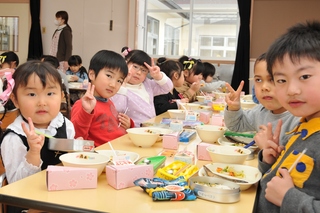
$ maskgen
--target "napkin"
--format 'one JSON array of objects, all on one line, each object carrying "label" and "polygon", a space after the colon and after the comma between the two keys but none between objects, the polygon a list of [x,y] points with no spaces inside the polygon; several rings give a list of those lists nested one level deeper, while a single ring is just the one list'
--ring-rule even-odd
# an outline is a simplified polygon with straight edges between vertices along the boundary
[{"label": "napkin", "polygon": [[[167,200],[175,201],[179,201],[188,200],[186,201],[196,200],[196,196],[193,191],[189,188],[187,181],[185,180],[183,176],[181,176],[176,179],[171,181],[159,178],[147,179],[149,178],[140,178],[134,181],[135,186],[139,186],[147,193],[152,197],[153,201],[169,201]],[[181,188],[181,190],[168,190],[168,185],[172,188]],[[171,187],[173,186],[178,186],[176,187]]]}]

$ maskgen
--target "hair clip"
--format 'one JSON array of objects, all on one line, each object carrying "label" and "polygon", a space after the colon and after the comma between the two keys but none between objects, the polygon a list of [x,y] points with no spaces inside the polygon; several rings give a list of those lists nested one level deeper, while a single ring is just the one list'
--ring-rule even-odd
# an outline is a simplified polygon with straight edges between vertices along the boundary
[{"label": "hair clip", "polygon": [[4,63],[5,59],[7,56],[0,56],[0,64]]},{"label": "hair clip", "polygon": [[131,50],[131,48],[129,48],[125,49],[121,54],[124,56],[127,56]]},{"label": "hair clip", "polygon": [[192,61],[185,61],[183,62],[184,66],[184,69],[188,69],[189,70],[193,67],[194,63],[194,61],[190,60]]}]

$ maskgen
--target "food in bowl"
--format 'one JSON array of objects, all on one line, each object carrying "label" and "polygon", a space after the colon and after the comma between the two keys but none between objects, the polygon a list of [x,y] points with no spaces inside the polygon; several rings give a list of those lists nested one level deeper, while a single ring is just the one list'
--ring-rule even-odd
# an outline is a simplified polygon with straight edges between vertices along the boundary
[{"label": "food in bowl", "polygon": [[227,128],[216,125],[199,125],[195,127],[196,130],[198,135],[203,142],[212,143],[216,142],[218,139],[219,138],[223,136]]},{"label": "food in bowl", "polygon": [[227,146],[215,145],[211,145],[206,148],[211,158],[212,162],[224,163],[235,164],[243,164],[247,157],[251,154],[251,150],[242,148],[242,147]]},{"label": "food in bowl", "polygon": [[126,130],[130,139],[135,146],[147,148],[145,147],[151,147],[158,139],[161,133],[161,132],[160,128],[146,127],[141,127],[139,128],[130,128]]},{"label": "food in bowl", "polygon": [[89,168],[96,168],[97,170],[97,176],[99,176],[102,172],[109,161],[110,157],[107,156],[102,154],[89,152],[76,152],[72,153],[68,153],[64,154],[59,157],[60,160],[64,166],[74,167]]},{"label": "food in bowl", "polygon": [[[262,175],[258,168],[250,166],[237,164],[214,163],[213,163],[205,165],[205,167],[206,167],[211,171],[213,175],[209,174],[205,171],[204,167],[200,168],[199,172],[198,173],[199,176],[206,176],[218,178],[226,178],[229,180],[234,182],[240,186],[240,190],[245,190],[249,189],[252,185],[256,183],[261,179]],[[236,171],[242,173],[243,175],[242,177],[238,177],[232,176],[228,173],[221,173],[218,168],[227,168],[231,168]]]},{"label": "food in bowl", "polygon": [[94,150],[100,154],[108,156],[110,159],[110,161],[112,161],[115,154],[115,152],[117,156],[123,157],[128,160],[132,161],[134,163],[139,159],[140,155],[138,153],[126,151],[120,150]]}]

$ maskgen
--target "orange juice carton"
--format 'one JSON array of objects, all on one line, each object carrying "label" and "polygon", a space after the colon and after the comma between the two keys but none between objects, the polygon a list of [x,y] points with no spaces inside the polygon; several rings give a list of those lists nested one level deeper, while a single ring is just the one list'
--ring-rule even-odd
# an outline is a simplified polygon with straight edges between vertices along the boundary
[{"label": "orange juice carton", "polygon": [[134,181],[140,178],[148,178],[152,179],[154,174],[153,165],[113,165],[109,166],[106,166],[106,175],[107,181],[109,185],[116,189],[121,189],[135,186]]},{"label": "orange juice carton", "polygon": [[166,134],[161,137],[163,138],[162,145],[164,149],[172,149],[177,150],[179,146],[179,142],[178,144],[179,138],[179,132],[174,132],[170,134]]},{"label": "orange juice carton", "polygon": [[70,190],[79,189],[84,189],[97,188],[97,169],[95,168],[81,168],[61,166],[48,166],[46,173],[46,182],[48,191]]},{"label": "orange juice carton", "polygon": [[211,161],[211,158],[208,151],[205,149],[209,146],[213,144],[207,143],[202,142],[198,144],[197,147],[197,158],[198,160]]}]

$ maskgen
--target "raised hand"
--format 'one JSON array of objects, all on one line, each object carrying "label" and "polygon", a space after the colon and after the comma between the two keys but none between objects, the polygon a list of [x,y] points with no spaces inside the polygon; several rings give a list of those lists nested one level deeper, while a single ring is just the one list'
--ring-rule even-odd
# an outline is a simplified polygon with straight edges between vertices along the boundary
[{"label": "raised hand", "polygon": [[28,120],[29,128],[27,126],[23,121],[21,124],[22,128],[25,134],[26,134],[27,140],[29,147],[26,157],[27,162],[28,162],[33,165],[38,166],[39,166],[41,162],[41,158],[40,153],[44,143],[44,137],[45,136],[36,134],[34,130],[34,126],[31,118],[29,117],[26,119]]},{"label": "raised hand", "polygon": [[144,64],[148,69],[150,73],[150,75],[153,79],[157,80],[161,80],[162,78],[162,73],[160,72],[160,68],[154,64],[154,62],[153,57],[151,61],[151,66],[149,66],[145,61]]},{"label": "raised hand", "polygon": [[281,168],[278,170],[281,175],[281,177],[277,176],[273,177],[267,184],[267,187],[265,191],[266,192],[265,197],[267,200],[274,204],[281,207],[283,199],[285,195],[289,189],[294,187],[294,184],[292,179],[287,169],[283,169]]},{"label": "raised hand", "polygon": [[229,92],[225,97],[226,104],[228,105],[228,110],[235,111],[239,110],[241,106],[240,99],[240,95],[242,91],[244,85],[244,81],[241,81],[239,86],[238,87],[236,91],[233,89],[229,83],[226,83],[226,86],[229,91]]},{"label": "raised hand", "polygon": [[272,133],[272,124],[268,123],[266,129],[264,126],[255,136],[255,140],[258,146],[263,148],[262,153],[263,157],[263,161],[269,164],[273,164],[279,156],[284,148],[284,147],[279,145],[279,141],[282,123],[282,120],[279,120],[275,129],[274,133]]},{"label": "raised hand", "polygon": [[197,82],[193,82],[190,87],[190,89],[194,91],[194,93],[198,92],[199,91],[201,86],[200,81],[195,81]]},{"label": "raised hand", "polygon": [[88,113],[91,114],[96,104],[96,97],[95,99],[94,94],[95,86],[90,83],[88,83],[88,87],[86,92],[82,98],[81,97],[82,105],[83,109]]}]

